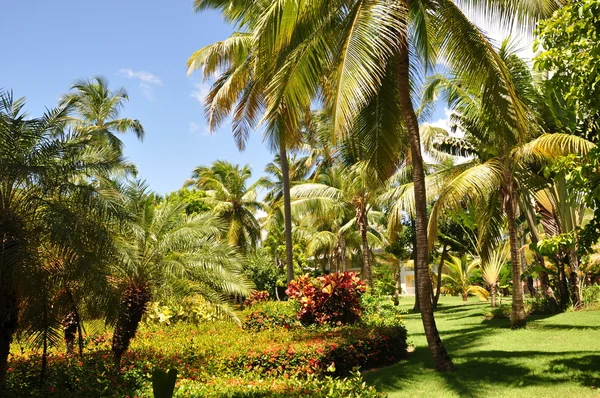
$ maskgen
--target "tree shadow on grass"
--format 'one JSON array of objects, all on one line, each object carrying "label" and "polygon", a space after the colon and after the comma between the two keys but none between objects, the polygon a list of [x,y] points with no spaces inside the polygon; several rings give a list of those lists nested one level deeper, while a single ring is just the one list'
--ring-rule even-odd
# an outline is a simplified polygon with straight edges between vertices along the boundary
[{"label": "tree shadow on grass", "polygon": [[588,355],[577,357],[563,358],[551,361],[549,368],[549,372],[558,373],[569,374],[571,379],[576,381],[582,385],[595,388],[600,387],[600,354],[596,354],[594,355]]},{"label": "tree shadow on grass", "polygon": [[[559,385],[566,382],[573,382],[592,388],[600,385],[600,354],[590,354],[584,351],[568,352],[552,352],[522,351],[516,352],[495,350],[474,352],[461,355],[451,352],[457,366],[456,371],[448,373],[436,373],[433,369],[433,363],[427,347],[417,347],[411,358],[394,366],[365,374],[365,380],[386,391],[409,391],[418,383],[430,383],[435,380],[444,384],[446,389],[462,397],[470,397],[487,396],[492,386],[515,388],[534,386],[548,386]],[[535,358],[548,363],[541,372],[519,363],[524,357]]]},{"label": "tree shadow on grass", "polygon": [[543,323],[535,325],[535,329],[544,329],[567,330],[584,330],[595,331],[600,330],[600,326],[590,326],[557,324]]}]

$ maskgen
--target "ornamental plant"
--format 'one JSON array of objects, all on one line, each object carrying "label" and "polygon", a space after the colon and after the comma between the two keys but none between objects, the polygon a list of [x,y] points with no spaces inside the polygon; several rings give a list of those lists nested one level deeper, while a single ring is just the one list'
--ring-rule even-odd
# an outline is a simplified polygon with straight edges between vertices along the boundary
[{"label": "ornamental plant", "polygon": [[265,302],[269,300],[269,293],[266,291],[253,291],[250,296],[244,301],[244,305],[248,307],[250,307],[257,303],[261,303]]},{"label": "ornamental plant", "polygon": [[298,318],[303,325],[309,325],[314,324],[321,325],[325,324],[334,325],[353,324],[359,320],[363,310],[360,299],[366,290],[366,284],[352,272],[330,274],[316,278],[312,278],[307,274],[290,282],[286,294],[292,299],[300,303],[300,308],[297,313]]}]

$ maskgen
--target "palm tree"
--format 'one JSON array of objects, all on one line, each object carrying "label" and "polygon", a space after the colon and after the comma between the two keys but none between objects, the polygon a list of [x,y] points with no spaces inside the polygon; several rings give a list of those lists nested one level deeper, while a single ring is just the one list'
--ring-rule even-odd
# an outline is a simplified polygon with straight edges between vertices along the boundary
[{"label": "palm tree", "polygon": [[[474,294],[487,301],[489,294],[487,290],[480,286],[471,284],[470,280],[473,275],[474,270],[478,268],[481,262],[479,258],[473,258],[466,255],[459,257],[451,255],[449,257],[449,261],[445,263],[446,273],[441,274],[445,284],[445,289],[453,293],[459,293],[462,297],[463,301],[467,302],[469,294]],[[441,269],[437,272],[444,272]]]},{"label": "palm tree", "polygon": [[[49,110],[41,118],[29,119],[23,111],[25,103],[23,99],[14,99],[12,93],[0,92],[0,298],[0,385],[4,382],[10,345],[19,322],[19,312],[25,303],[37,300],[44,302],[42,314],[36,313],[47,331],[47,311],[51,306],[47,281],[44,277],[44,266],[41,262],[38,250],[44,245],[53,245],[62,241],[57,235],[57,231],[64,233],[70,228],[72,211],[64,207],[68,202],[71,207],[85,208],[98,192],[97,186],[88,182],[106,176],[107,171],[123,167],[123,161],[120,155],[111,149],[92,146],[90,137],[77,131],[67,131],[64,127],[71,107],[65,106]],[[48,340],[46,332],[41,336],[45,348]]]},{"label": "palm tree", "polygon": [[205,47],[195,52],[188,60],[188,74],[199,68],[203,69],[205,78],[217,77],[205,101],[205,110],[211,130],[216,129],[228,115],[233,114],[232,131],[239,150],[244,150],[250,131],[260,125],[264,126],[264,140],[273,151],[277,151],[279,155],[283,188],[284,229],[286,253],[287,279],[289,283],[294,277],[290,191],[290,177],[288,151],[299,145],[301,132],[299,121],[301,114],[305,114],[311,106],[308,102],[301,107],[296,104],[288,106],[283,104],[268,114],[264,114],[264,99],[267,83],[270,79],[255,73],[260,70],[272,70],[264,64],[269,59],[256,59],[256,37],[251,33],[258,21],[257,16],[269,6],[266,2],[239,2],[194,0],[194,7],[196,11],[212,8],[218,8],[222,10],[226,19],[239,27],[241,32],[234,33],[230,38]]},{"label": "palm tree", "polygon": [[116,90],[111,90],[107,80],[99,75],[87,80],[77,80],[71,87],[71,91],[60,98],[60,105],[70,104],[74,111],[74,115],[69,117],[70,123],[81,130],[85,130],[97,139],[98,144],[103,145],[107,144],[121,152],[123,145],[115,133],[122,133],[133,132],[141,140],[144,136],[144,129],[142,125],[137,119],[123,118],[119,117],[122,109],[129,100],[129,96],[123,87]]},{"label": "palm tree", "polygon": [[[423,1],[385,1],[363,0],[341,1],[317,0],[308,2],[266,2],[215,0],[196,0],[197,9],[213,8],[222,11],[226,19],[241,26],[251,25],[257,63],[261,68],[256,68],[261,74],[256,80],[266,82],[264,101],[267,120],[275,121],[285,110],[308,107],[317,94],[322,94],[332,116],[335,135],[345,135],[365,107],[384,90],[397,99],[387,103],[403,116],[403,123],[409,134],[415,189],[417,236],[417,269],[421,270],[419,280],[419,294],[423,299],[422,317],[429,345],[439,371],[454,368],[440,341],[431,306],[427,303],[431,287],[428,270],[426,195],[418,121],[412,104],[410,69],[416,70],[417,65],[434,66],[438,54],[443,56],[451,69],[465,78],[465,82],[476,91],[485,90],[488,97],[487,109],[514,120],[522,131],[527,124],[523,107],[512,87],[506,70],[485,38],[451,0]],[[484,10],[487,16],[492,9],[502,22],[511,21],[517,16],[519,21],[531,21],[548,15],[558,6],[554,2],[542,0],[538,3],[485,1],[474,5]],[[387,131],[387,142],[397,141],[400,129]],[[379,157],[378,163],[383,166],[395,163],[396,159],[388,161]],[[410,60],[409,53],[419,55]],[[383,84],[392,81],[395,85]]]},{"label": "palm tree", "polygon": [[354,218],[350,220],[352,224],[356,225],[359,231],[361,239],[361,248],[363,260],[363,276],[369,286],[373,289],[373,282],[371,266],[371,251],[368,240],[369,228],[369,214],[373,209],[377,193],[376,188],[365,169],[364,165],[358,164],[348,167],[335,167],[320,175],[317,182],[310,182],[294,186],[291,191],[294,206],[298,207],[302,206],[304,211],[322,214],[337,208],[341,212],[348,209],[354,213]]},{"label": "palm tree", "polygon": [[159,204],[155,195],[149,193],[143,182],[131,183],[125,190],[126,206],[132,217],[132,221],[125,224],[117,239],[117,260],[111,273],[114,287],[120,297],[119,311],[115,314],[117,319],[108,318],[115,323],[112,348],[115,363],[118,368],[123,353],[128,349],[130,341],[135,335],[148,303],[153,297],[180,294],[199,294],[234,320],[238,319],[224,302],[223,294],[249,295],[251,285],[244,275],[240,257],[233,246],[221,242],[216,238],[220,235],[219,221],[207,212],[190,217],[185,214],[185,204],[180,202],[163,202]]},{"label": "palm tree", "polygon": [[509,250],[509,246],[506,244],[501,244],[485,257],[488,259],[481,264],[482,276],[490,289],[491,295],[491,303],[492,307],[496,307],[496,296],[500,273],[507,260]]},{"label": "palm tree", "polygon": [[213,209],[213,213],[219,217],[227,226],[227,240],[229,244],[236,246],[243,251],[256,247],[260,239],[261,228],[255,217],[256,211],[265,209],[264,204],[257,199],[256,189],[267,184],[266,179],[261,178],[250,186],[246,186],[251,176],[251,169],[247,166],[234,165],[226,161],[218,160],[210,166],[199,166],[193,171],[192,178],[185,184],[206,191],[207,197],[203,200]]},{"label": "palm tree", "polygon": [[[476,203],[478,217],[480,248],[485,255],[501,237],[502,217],[506,215],[511,253],[513,292],[511,323],[512,328],[524,327],[526,320],[523,298],[521,259],[519,252],[520,243],[517,233],[518,199],[522,192],[528,190],[526,181],[536,179],[529,166],[546,162],[551,159],[573,153],[584,153],[594,145],[576,136],[565,134],[544,134],[535,109],[529,108],[527,116],[531,121],[528,130],[524,131],[511,120],[497,114],[491,114],[485,108],[486,98],[481,93],[469,91],[461,78],[449,79],[444,76],[437,76],[431,79],[426,90],[426,97],[432,95],[436,88],[444,87],[449,104],[454,112],[453,123],[466,134],[463,138],[451,137],[446,133],[438,137],[438,147],[453,154],[470,156],[465,162],[449,169],[453,175],[436,194],[438,198],[431,212],[430,238],[437,236],[437,216],[446,211],[460,208],[467,203]],[[499,53],[512,74],[517,91],[532,107],[537,98],[531,74],[524,63],[508,50],[505,44]]]}]

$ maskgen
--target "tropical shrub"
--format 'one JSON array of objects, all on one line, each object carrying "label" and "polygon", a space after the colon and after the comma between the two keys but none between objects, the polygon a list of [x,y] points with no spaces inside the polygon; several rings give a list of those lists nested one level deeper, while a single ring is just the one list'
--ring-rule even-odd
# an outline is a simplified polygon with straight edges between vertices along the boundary
[{"label": "tropical shrub", "polygon": [[591,307],[600,304],[600,285],[596,284],[591,285],[583,287],[581,293],[583,304],[586,307]]},{"label": "tropical shrub", "polygon": [[282,327],[288,329],[300,326],[296,313],[297,312],[295,304],[289,301],[287,302],[267,302],[258,304],[254,306],[255,310],[248,314],[244,323],[243,327],[248,330],[252,330],[257,332],[278,327]]},{"label": "tropical shrub", "polygon": [[241,378],[233,378],[212,380],[206,383],[190,382],[182,382],[175,394],[175,397],[192,397],[219,398],[223,397],[252,398],[266,397],[270,398],[303,397],[307,396],[319,398],[344,398],[348,397],[363,398],[374,398],[385,397],[385,394],[377,392],[374,387],[365,385],[359,373],[354,373],[352,377],[344,379],[335,378],[330,376],[319,378],[313,376],[303,379],[294,377],[271,380],[260,378],[255,379]]},{"label": "tropical shrub", "polygon": [[354,273],[348,272],[334,273],[312,279],[308,274],[299,277],[295,280],[291,281],[286,292],[289,297],[299,302],[301,307],[298,312],[298,319],[305,325],[316,324],[320,325],[324,324],[337,325],[352,324],[359,320],[363,310],[360,302],[360,298],[366,290],[366,285]]},{"label": "tropical shrub", "polygon": [[266,291],[253,291],[250,296],[244,301],[244,305],[250,307],[257,303],[265,302],[269,300],[269,293]]},{"label": "tropical shrub", "polygon": [[[27,348],[22,354],[14,353],[10,358],[6,392],[0,392],[0,396],[21,397],[83,397],[124,396],[151,397],[153,371],[157,369],[177,369],[180,387],[175,396],[205,396],[195,391],[207,391],[206,396],[228,396],[229,390],[233,394],[245,385],[273,386],[273,394],[293,384],[300,388],[304,382],[311,393],[318,388],[339,388],[343,391],[350,388],[345,382],[324,378],[328,382],[315,380],[310,374],[324,376],[348,375],[356,366],[365,369],[388,365],[404,357],[406,352],[406,330],[402,327],[382,327],[348,326],[334,328],[306,328],[265,330],[259,333],[240,329],[231,323],[219,322],[194,324],[183,322],[172,324],[169,328],[156,324],[143,324],[129,351],[124,353],[119,372],[115,372],[110,354],[111,340],[110,332],[87,337],[83,357],[65,355],[59,347],[49,352],[44,385],[40,384],[41,356]],[[256,396],[270,396],[271,390],[260,389]],[[292,397],[297,390],[289,390]],[[352,384],[357,390],[360,384]],[[375,395],[353,395],[370,397]],[[288,378],[293,381],[286,385]],[[275,304],[271,302],[259,305]]]},{"label": "tropical shrub", "polygon": [[163,305],[161,302],[151,302],[148,306],[147,312],[144,317],[144,322],[148,324],[153,324],[168,325],[179,322],[190,322],[194,323],[205,322],[210,322],[223,319],[225,317],[217,309],[201,297],[188,298],[178,303],[170,302]]},{"label": "tropical shrub", "polygon": [[364,310],[361,319],[361,323],[369,326],[388,327],[405,327],[401,317],[406,313],[393,303],[393,301],[388,298],[390,297],[371,295],[363,295],[361,298],[361,303]]},{"label": "tropical shrub", "polygon": [[255,349],[232,357],[227,361],[226,366],[230,371],[236,374],[243,374],[247,372],[253,372],[269,376],[290,375],[294,376],[312,374],[320,375],[329,373],[339,376],[346,376],[356,367],[367,369],[392,364],[405,357],[407,347],[406,338],[406,329],[402,327],[345,327],[322,332],[317,334],[302,334],[307,341],[302,345],[280,344],[274,343],[262,349]]},{"label": "tropical shrub", "polygon": [[[247,254],[247,262],[244,267],[244,274],[254,282],[257,290],[262,291],[268,291],[272,296],[276,296],[275,289],[279,286],[284,286],[286,278],[285,270],[283,266],[277,266],[274,259],[264,247],[260,247],[255,252]],[[281,291],[281,296],[283,296],[283,291]]]}]

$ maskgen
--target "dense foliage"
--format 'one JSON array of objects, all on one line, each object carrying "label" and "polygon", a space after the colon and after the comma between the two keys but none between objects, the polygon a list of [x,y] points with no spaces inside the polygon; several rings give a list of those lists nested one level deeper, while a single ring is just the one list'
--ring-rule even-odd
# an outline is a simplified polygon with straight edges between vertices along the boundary
[{"label": "dense foliage", "polygon": [[[196,324],[182,322],[170,325],[156,324],[142,326],[129,351],[124,354],[119,373],[115,373],[110,364],[110,332],[86,337],[83,357],[72,357],[54,350],[48,357],[48,372],[44,388],[39,385],[39,355],[29,351],[16,355],[11,359],[8,380],[8,396],[59,396],[67,394],[74,397],[101,396],[148,396],[150,391],[150,376],[153,369],[177,368],[179,372],[179,397],[195,391],[206,392],[210,397],[228,391],[237,391],[242,382],[256,385],[258,390],[274,394],[283,389],[298,388],[305,383],[307,389],[339,386],[344,391],[362,391],[369,396],[375,392],[354,379],[345,382],[329,379],[319,380],[307,375],[347,375],[356,367],[366,369],[395,362],[406,356],[406,331],[400,324],[393,327],[362,326],[321,330],[299,327],[291,329],[277,328],[263,331],[241,330],[233,324],[220,321]],[[271,305],[281,305],[285,309],[286,303],[280,302]]]},{"label": "dense foliage", "polygon": [[366,285],[353,272],[331,273],[322,277],[312,278],[308,275],[301,276],[289,283],[286,294],[291,298],[299,302],[300,306],[298,313],[298,319],[305,325],[317,324],[342,325],[356,323],[360,318],[362,311],[360,300],[361,295],[366,291]]}]

